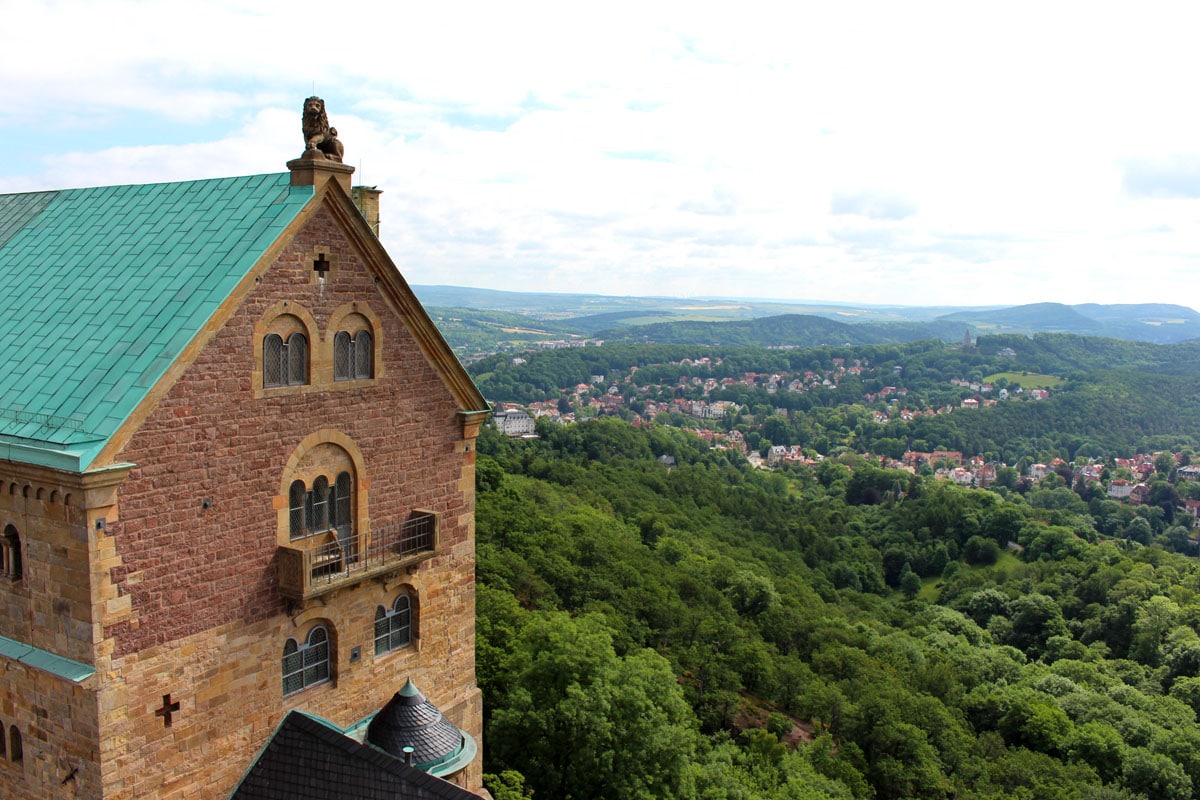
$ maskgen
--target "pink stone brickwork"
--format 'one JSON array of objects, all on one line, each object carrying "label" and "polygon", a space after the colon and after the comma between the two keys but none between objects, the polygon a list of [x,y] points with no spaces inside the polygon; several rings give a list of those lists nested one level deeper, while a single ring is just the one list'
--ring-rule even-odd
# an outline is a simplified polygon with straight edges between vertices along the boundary
[{"label": "pink stone brickwork", "polygon": [[[347,727],[379,709],[409,677],[456,724],[479,740],[483,710],[474,677],[474,429],[465,432],[456,401],[333,214],[323,208],[308,220],[262,274],[165,394],[148,410],[113,462],[133,465],[110,495],[76,488],[70,505],[61,500],[73,487],[57,486],[57,504],[30,506],[15,478],[0,485],[0,514],[19,521],[29,542],[24,586],[9,594],[0,633],[95,666],[96,675],[77,685],[29,668],[0,671],[0,722],[19,721],[25,734],[22,763],[0,762],[0,793],[11,797],[196,798],[226,798],[286,711],[301,708]],[[288,543],[286,482],[302,441],[321,433],[350,442],[362,459],[356,489],[367,498],[355,522],[368,531],[405,521],[416,508],[438,514],[440,538],[434,557],[306,601],[289,601],[279,592],[279,545]],[[275,391],[262,388],[261,337],[263,319],[284,304],[311,317],[320,338],[309,343],[312,380],[307,387]],[[330,370],[331,316],[354,303],[377,324],[375,378],[335,384]],[[281,662],[285,641],[302,638],[317,623],[326,625],[332,640],[332,680],[284,697]],[[373,637],[374,612],[405,589],[414,595],[419,613],[413,645],[376,658]],[[455,780],[473,791],[482,785],[478,760]],[[322,281],[313,270],[314,252],[334,265]],[[166,722],[164,695],[179,706]]]}]

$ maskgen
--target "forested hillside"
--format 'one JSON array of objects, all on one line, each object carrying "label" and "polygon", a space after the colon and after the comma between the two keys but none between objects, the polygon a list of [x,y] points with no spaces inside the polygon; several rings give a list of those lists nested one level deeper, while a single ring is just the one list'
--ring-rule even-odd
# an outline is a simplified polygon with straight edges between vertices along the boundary
[{"label": "forested hillside", "polygon": [[1200,580],[1195,559],[1172,551],[1191,547],[1186,517],[1154,534],[1139,510],[1116,511],[1101,498],[1086,500],[1058,482],[1017,491],[970,489],[869,464],[852,455],[778,472],[753,471],[682,432],[661,428],[640,431],[615,418],[564,426],[540,425],[541,440],[507,440],[488,429],[480,438],[478,466],[478,676],[485,694],[487,771],[496,798],[657,798],[1193,798],[1200,788]]},{"label": "forested hillside", "polygon": [[[1004,335],[980,337],[974,347],[964,348],[937,341],[792,349],[619,344],[526,354],[517,364],[508,356],[491,356],[470,366],[477,384],[490,400],[498,402],[578,401],[578,386],[599,383],[593,394],[607,391],[612,384],[628,403],[625,419],[644,411],[647,399],[684,398],[737,404],[739,412],[723,418],[719,429],[740,432],[753,450],[776,445],[797,445],[825,455],[847,448],[863,453],[900,455],[904,450],[946,449],[1013,465],[1023,458],[1041,459],[1116,456],[1200,444],[1200,341],[1164,345],[1061,334],[1041,334],[1031,337]],[[932,415],[926,412],[960,406],[965,398],[995,398],[1001,386],[1036,383],[1038,375],[1057,381],[1050,399],[1037,403],[1001,403],[958,413]],[[806,373],[834,376],[831,382],[789,390],[785,383]],[[988,394],[952,381],[978,384],[994,372],[1009,375]],[[834,367],[838,362],[863,364],[853,373]],[[781,385],[766,385],[773,373],[785,376]]]},{"label": "forested hillside", "polygon": [[598,335],[609,342],[642,342],[658,344],[704,343],[720,347],[736,346],[775,347],[785,346],[812,347],[828,345],[896,343],[925,339],[961,340],[968,327],[962,323],[937,321],[847,323],[812,315],[783,315],[737,322],[664,322],[615,328],[603,332]]}]

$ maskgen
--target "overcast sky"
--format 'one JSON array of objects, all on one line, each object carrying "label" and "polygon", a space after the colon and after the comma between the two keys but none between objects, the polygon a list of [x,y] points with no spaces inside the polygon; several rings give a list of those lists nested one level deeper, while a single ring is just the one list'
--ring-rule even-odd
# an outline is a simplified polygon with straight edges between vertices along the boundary
[{"label": "overcast sky", "polygon": [[821,2],[733,3],[448,3],[258,2],[21,2],[5,3],[0,36],[0,192],[278,172],[303,149],[298,115],[307,94],[323,96],[359,182],[382,188],[383,241],[409,282],[538,291],[639,295],[766,297],[902,305],[1167,302],[1200,308],[1200,7],[1194,4]]}]

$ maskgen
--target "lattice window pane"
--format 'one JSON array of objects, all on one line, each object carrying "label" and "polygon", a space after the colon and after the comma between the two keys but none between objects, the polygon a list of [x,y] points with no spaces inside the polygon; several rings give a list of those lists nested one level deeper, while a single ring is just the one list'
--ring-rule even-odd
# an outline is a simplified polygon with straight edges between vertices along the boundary
[{"label": "lattice window pane", "polygon": [[263,382],[265,387],[282,386],[285,382],[284,346],[280,336],[271,334],[263,339]]},{"label": "lattice window pane", "polygon": [[333,526],[338,528],[340,533],[344,528],[347,532],[350,530],[352,513],[352,481],[348,472],[342,472],[337,476],[334,489],[333,507],[331,511],[333,518]]},{"label": "lattice window pane", "polygon": [[307,529],[305,525],[305,510],[307,494],[303,481],[296,481],[291,484],[289,492],[289,518],[290,538],[295,539],[304,537],[307,533]]},{"label": "lattice window pane", "polygon": [[327,633],[323,627],[316,627],[310,634],[307,648],[302,650],[304,662],[304,685],[309,686],[327,680],[329,676],[329,646]]},{"label": "lattice window pane", "polygon": [[374,627],[375,654],[380,655],[387,652],[390,648],[389,642],[390,632],[390,620],[388,615],[382,606],[378,606],[376,611]]},{"label": "lattice window pane", "polygon": [[295,640],[289,639],[285,644],[282,662],[283,693],[286,695],[298,691],[304,687],[303,676],[303,657]]},{"label": "lattice window pane", "polygon": [[411,641],[411,598],[406,594],[402,594],[395,602],[391,619],[390,645],[391,649],[397,649],[408,645]]},{"label": "lattice window pane", "polygon": [[345,331],[338,331],[335,336],[334,343],[334,377],[336,381],[350,380],[353,360],[351,338],[349,333]]},{"label": "lattice window pane", "polygon": [[353,349],[355,361],[355,379],[364,379],[373,377],[373,342],[371,334],[366,330],[356,333]]},{"label": "lattice window pane", "polygon": [[328,530],[330,526],[329,513],[329,482],[324,476],[320,476],[315,479],[312,491],[312,524],[310,528],[313,532]]},{"label": "lattice window pane", "polygon": [[308,345],[306,337],[299,333],[294,333],[289,336],[287,345],[288,357],[287,377],[289,385],[302,385],[308,382]]}]

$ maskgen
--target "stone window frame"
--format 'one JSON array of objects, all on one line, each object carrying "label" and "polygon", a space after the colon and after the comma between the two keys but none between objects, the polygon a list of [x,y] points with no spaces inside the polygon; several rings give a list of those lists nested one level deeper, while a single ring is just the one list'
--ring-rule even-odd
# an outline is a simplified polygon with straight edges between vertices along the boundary
[{"label": "stone window frame", "polygon": [[339,471],[333,479],[320,471],[308,486],[303,479],[295,479],[289,487],[289,539],[293,542],[333,530],[350,535],[354,533],[355,480],[348,467]]},{"label": "stone window frame", "polygon": [[[254,327],[253,349],[255,362],[252,379],[253,393],[256,398],[301,394],[314,389],[314,379],[320,375],[319,329],[312,314],[301,305],[290,301],[280,301],[267,309]],[[276,385],[267,385],[265,365],[267,337],[274,335],[285,341],[297,334],[302,334],[306,341],[307,360],[307,372],[302,382],[286,382]]]},{"label": "stone window frame", "polygon": [[373,368],[374,361],[373,338],[369,330],[359,329],[352,335],[346,330],[336,331],[334,338],[334,380],[338,382],[356,380],[368,380],[374,377]]},{"label": "stone window frame", "polygon": [[[302,637],[292,636],[287,638],[282,649],[281,662],[281,689],[284,697],[292,696],[312,687],[333,682],[334,678],[334,640],[331,630],[333,626],[329,620],[321,619],[306,630]],[[294,682],[289,685],[290,678]]]},{"label": "stone window frame", "polygon": [[277,544],[285,545],[325,532],[330,529],[309,531],[307,535],[293,538],[292,515],[292,491],[295,484],[301,481],[307,492],[321,476],[334,488],[341,473],[347,473],[350,481],[349,512],[350,536],[354,544],[351,552],[360,552],[361,539],[369,530],[369,499],[370,481],[365,468],[365,460],[360,449],[354,441],[343,433],[333,429],[321,429],[308,435],[297,444],[283,468],[277,494],[271,503],[277,512]]},{"label": "stone window frame", "polygon": [[[329,383],[325,388],[338,389],[349,389],[372,385],[383,376],[383,366],[381,357],[383,340],[382,324],[379,317],[367,302],[355,301],[335,308],[331,313],[324,343],[327,371],[322,372],[322,381],[327,374]],[[350,374],[339,376],[338,363],[339,338],[348,336],[352,345],[350,352],[354,354],[353,367],[361,367],[363,361],[370,360],[365,369],[352,369]],[[361,359],[359,336],[365,332],[369,338],[369,359]]]},{"label": "stone window frame", "polygon": [[[23,747],[22,734],[15,724],[11,724],[9,728],[6,742],[7,746],[8,760],[13,763],[23,763]],[[0,725],[0,736],[3,736],[3,729]]]},{"label": "stone window frame", "polygon": [[[295,331],[284,337],[276,333],[268,333],[263,340],[263,388],[267,389],[307,385],[309,381],[310,363],[308,338],[304,332]],[[278,366],[278,374],[273,376],[272,361]]]},{"label": "stone window frame", "polygon": [[0,537],[0,576],[14,583],[21,581],[23,577],[23,558],[20,533],[13,523],[6,524]]},{"label": "stone window frame", "polygon": [[[416,591],[410,586],[405,586],[387,607],[377,604],[374,623],[374,634],[375,656],[379,657],[414,646],[419,637],[419,605]],[[395,638],[400,631],[404,631],[407,635],[399,640]],[[408,620],[402,624],[399,620],[406,614]],[[400,609],[402,601],[405,607]]]}]

